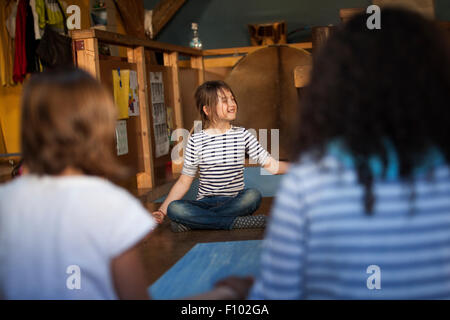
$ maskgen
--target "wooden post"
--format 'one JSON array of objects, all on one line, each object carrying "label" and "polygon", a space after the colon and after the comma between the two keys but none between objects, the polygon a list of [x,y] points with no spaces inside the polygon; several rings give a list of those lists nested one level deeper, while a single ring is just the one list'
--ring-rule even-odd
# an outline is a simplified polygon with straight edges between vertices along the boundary
[{"label": "wooden post", "polygon": [[[172,98],[174,104],[173,106],[175,121],[175,129],[182,129],[184,124],[183,123],[183,115],[181,105],[181,97],[179,81],[178,56],[178,52],[173,52],[169,53],[164,53],[164,65],[171,68],[172,90]],[[182,169],[182,165],[177,165],[172,161],[172,173],[180,173]]]},{"label": "wooden post", "polygon": [[178,58],[178,52],[172,52],[170,53],[164,53],[164,65],[171,68],[172,88],[173,86],[172,95],[174,105],[175,127],[178,128],[183,128],[183,121],[181,103],[181,98],[179,81]]},{"label": "wooden post", "polygon": [[147,72],[145,58],[145,51],[143,46],[134,49],[130,48],[127,50],[128,62],[136,64],[139,92],[139,114],[140,112],[139,120],[139,133],[142,145],[142,154],[144,165],[144,172],[137,173],[136,177],[137,179],[137,189],[146,188],[153,188],[155,185],[155,180],[152,143],[148,124],[150,123],[149,116],[150,116],[149,101],[147,93],[148,83]]},{"label": "wooden post", "polygon": [[203,57],[201,56],[192,56],[191,59],[191,68],[199,70],[198,71],[198,85],[201,85],[204,81],[204,66]]},{"label": "wooden post", "polygon": [[100,81],[100,68],[99,64],[98,43],[98,38],[87,38],[89,39],[77,40],[75,42],[75,46],[77,62],[77,66],[82,69],[90,73],[95,78]]}]

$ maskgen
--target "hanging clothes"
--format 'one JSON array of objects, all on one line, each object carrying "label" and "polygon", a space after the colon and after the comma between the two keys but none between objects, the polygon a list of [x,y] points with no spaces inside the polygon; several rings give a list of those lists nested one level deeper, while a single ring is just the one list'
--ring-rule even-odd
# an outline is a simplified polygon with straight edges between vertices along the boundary
[{"label": "hanging clothes", "polygon": [[30,0],[30,6],[32,10],[33,15],[34,25],[35,38],[36,40],[40,40],[42,38],[43,30],[40,29],[39,24],[39,17],[36,8],[36,0]]},{"label": "hanging clothes", "polygon": [[39,71],[39,62],[38,58],[36,54],[36,50],[39,42],[35,37],[34,18],[32,10],[30,3],[30,0],[26,0],[27,4],[26,9],[26,44],[25,46],[27,63],[27,67],[26,69],[27,73],[31,73]]},{"label": "hanging clothes", "polygon": [[13,68],[14,42],[8,31],[8,21],[11,14],[17,6],[17,3],[14,1],[5,2],[7,1],[0,1],[0,21],[6,21],[5,24],[0,23],[0,82],[2,86],[10,86],[14,85],[13,76]]},{"label": "hanging clothes", "polygon": [[7,9],[8,13],[6,23],[6,27],[9,34],[12,39],[16,38],[15,37],[15,32],[16,18],[17,12],[18,0],[13,0],[7,5]]},{"label": "hanging clothes", "polygon": [[26,51],[26,24],[27,6],[29,3],[25,0],[19,0],[17,11],[16,21],[15,40],[15,47],[14,66],[13,81],[22,83],[25,78],[27,66]]},{"label": "hanging clothes", "polygon": [[[61,33],[64,33],[64,23],[63,12],[61,12],[59,5],[64,8],[61,1],[57,0],[36,0],[36,11],[38,15],[39,21],[39,25],[40,29],[44,29],[46,24],[51,25],[54,30]],[[47,14],[48,20],[46,20],[46,15],[45,10],[47,10]]]}]

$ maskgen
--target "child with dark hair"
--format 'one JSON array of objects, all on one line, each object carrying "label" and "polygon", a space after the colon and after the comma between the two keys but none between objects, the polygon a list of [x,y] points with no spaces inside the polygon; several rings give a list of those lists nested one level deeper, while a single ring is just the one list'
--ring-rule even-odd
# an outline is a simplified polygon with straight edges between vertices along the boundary
[{"label": "child with dark hair", "polygon": [[292,146],[297,160],[284,179],[276,199],[267,232],[261,260],[261,272],[250,294],[251,299],[427,299],[450,298],[450,144],[448,138],[450,134],[450,53],[446,35],[431,22],[415,13],[393,9],[381,10],[381,29],[369,30],[366,25],[367,15],[358,15],[335,32],[315,59],[310,83],[305,90],[299,114],[298,139]]},{"label": "child with dark hair", "polygon": [[[126,191],[105,179],[123,178],[127,173],[119,163],[113,152],[116,117],[116,109],[110,93],[93,77],[81,70],[67,70],[34,75],[25,87],[22,102],[22,153],[27,173],[0,187],[0,297],[8,299],[148,299],[147,284],[137,244],[157,225],[153,219],[138,200]],[[226,278],[203,298],[241,298],[246,288],[232,278]]]},{"label": "child with dark hair", "polygon": [[[204,129],[194,133],[190,136],[185,150],[183,167],[181,176],[170,192],[158,211],[153,213],[160,223],[167,214],[171,221],[171,227],[174,232],[186,231],[192,229],[223,229],[260,228],[265,226],[265,215],[251,215],[259,207],[261,200],[261,194],[257,189],[244,189],[244,165],[246,152],[262,166],[273,174],[283,174],[287,169],[288,163],[273,159],[267,151],[263,149],[255,137],[244,128],[234,126],[230,123],[236,119],[238,106],[231,88],[224,81],[208,81],[197,88],[195,95],[197,107],[202,119]],[[193,201],[189,200],[180,200],[189,189],[196,175],[198,168],[200,172],[200,181],[197,199]]]}]

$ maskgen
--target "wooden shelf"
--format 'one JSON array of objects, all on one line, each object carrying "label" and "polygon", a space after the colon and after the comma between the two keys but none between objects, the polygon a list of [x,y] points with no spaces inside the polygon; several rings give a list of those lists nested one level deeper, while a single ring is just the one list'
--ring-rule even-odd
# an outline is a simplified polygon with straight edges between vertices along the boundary
[{"label": "wooden shelf", "polygon": [[159,42],[144,38],[140,38],[111,32],[97,29],[89,29],[87,30],[77,30],[71,31],[71,36],[74,41],[94,38],[101,42],[114,45],[136,48],[137,47],[143,47],[146,49],[163,52],[177,52],[189,56],[202,56],[202,51],[197,49]]},{"label": "wooden shelf", "polygon": [[[126,120],[128,145],[128,154],[118,156],[119,161],[133,170],[134,175],[129,179],[119,183],[137,196],[149,199],[157,199],[167,192],[179,176],[177,166],[167,167],[172,153],[156,158],[155,153],[155,141],[153,121],[153,109],[150,78],[151,72],[161,72],[164,86],[164,102],[166,107],[170,106],[173,110],[174,124],[175,128],[183,128],[183,123],[181,106],[178,61],[180,55],[189,56],[192,62],[192,67],[198,74],[196,85],[200,85],[204,80],[202,51],[190,48],[158,42],[143,38],[139,38],[96,29],[71,31],[71,35],[73,44],[76,66],[89,72],[113,92],[112,70],[120,69],[125,70],[133,70],[137,72],[139,103],[139,115],[130,117]],[[127,57],[112,57],[100,55],[99,44],[123,46],[127,49]],[[150,54],[154,51],[164,52],[164,65],[158,65],[151,63]]]}]

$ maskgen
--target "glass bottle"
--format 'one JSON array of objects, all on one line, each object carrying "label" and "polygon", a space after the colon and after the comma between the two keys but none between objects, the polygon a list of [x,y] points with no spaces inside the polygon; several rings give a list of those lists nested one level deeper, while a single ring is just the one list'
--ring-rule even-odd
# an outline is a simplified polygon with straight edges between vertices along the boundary
[{"label": "glass bottle", "polygon": [[195,23],[195,22],[191,24],[192,34],[193,34],[192,39],[190,42],[190,47],[202,50],[202,43],[198,35],[198,23]]}]

